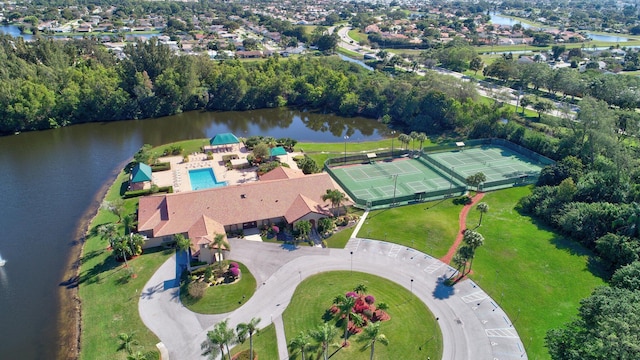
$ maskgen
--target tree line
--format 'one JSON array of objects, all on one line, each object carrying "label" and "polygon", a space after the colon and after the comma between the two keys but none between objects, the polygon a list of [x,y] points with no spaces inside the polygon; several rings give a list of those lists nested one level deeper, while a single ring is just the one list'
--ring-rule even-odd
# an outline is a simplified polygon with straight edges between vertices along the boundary
[{"label": "tree line", "polygon": [[466,113],[480,105],[471,102],[478,95],[472,85],[456,80],[447,80],[434,74],[422,78],[408,74],[393,78],[377,72],[370,72],[356,65],[333,58],[317,58],[309,56],[285,60],[276,55],[263,62],[241,62],[237,60],[213,61],[205,56],[176,56],[170,48],[154,39],[129,45],[124,48],[125,59],[119,60],[92,39],[79,39],[60,42],[42,38],[29,42],[3,35],[0,39],[0,78],[4,84],[0,91],[0,133],[9,134],[20,131],[39,130],[87,122],[152,118],[193,110],[243,110],[289,106],[319,108],[345,116],[364,116],[379,120],[385,116],[386,122],[395,122],[398,127],[433,133],[465,126],[474,119]]}]

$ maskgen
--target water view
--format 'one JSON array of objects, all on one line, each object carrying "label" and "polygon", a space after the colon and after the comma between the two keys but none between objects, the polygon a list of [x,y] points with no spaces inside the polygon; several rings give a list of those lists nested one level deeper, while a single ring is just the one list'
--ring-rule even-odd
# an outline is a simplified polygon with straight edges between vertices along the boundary
[{"label": "water view", "polygon": [[[498,25],[507,25],[512,26],[516,24],[520,24],[524,29],[534,28],[534,26],[508,17],[502,16],[496,13],[491,13],[490,15],[492,23]],[[626,42],[632,40],[624,36],[595,34],[586,31],[586,35],[590,38],[595,41],[612,42]],[[543,30],[546,27],[542,27]]]},{"label": "water view", "polygon": [[65,324],[63,331],[74,324],[65,323],[72,315],[60,312],[59,291],[64,291],[65,272],[70,251],[77,245],[84,228],[79,234],[76,230],[84,223],[80,219],[92,214],[101,199],[96,197],[105,184],[110,183],[135,152],[145,143],[156,145],[185,139],[212,138],[216,133],[230,132],[242,137],[254,135],[295,138],[301,141],[343,142],[346,134],[351,142],[380,139],[388,134],[387,128],[376,121],[362,118],[343,118],[325,114],[284,109],[271,109],[245,112],[195,112],[157,119],[88,124],[0,138],[0,183],[3,187],[3,204],[0,208],[0,252],[7,263],[0,270],[0,339],[0,359],[52,359],[60,345],[60,324]]}]

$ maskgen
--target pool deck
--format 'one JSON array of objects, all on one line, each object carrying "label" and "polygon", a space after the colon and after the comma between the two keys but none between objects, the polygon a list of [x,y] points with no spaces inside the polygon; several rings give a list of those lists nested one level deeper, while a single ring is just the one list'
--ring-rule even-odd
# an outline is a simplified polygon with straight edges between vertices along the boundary
[{"label": "pool deck", "polygon": [[[230,170],[226,168],[222,159],[224,155],[236,154],[241,159],[245,159],[251,152],[247,150],[243,143],[232,145],[231,151],[223,152],[213,153],[213,159],[207,161],[207,155],[203,153],[195,153],[188,155],[189,161],[184,163],[182,156],[171,156],[158,158],[158,162],[171,162],[171,171],[153,172],[153,183],[160,187],[167,186],[173,186],[174,192],[181,192],[192,191],[192,188],[189,176],[189,170],[211,168],[213,171],[218,182],[227,182],[227,186],[237,185],[258,180],[257,167]],[[298,153],[288,153],[290,154],[277,157],[281,162],[286,163],[293,169],[299,169],[293,158]]]}]

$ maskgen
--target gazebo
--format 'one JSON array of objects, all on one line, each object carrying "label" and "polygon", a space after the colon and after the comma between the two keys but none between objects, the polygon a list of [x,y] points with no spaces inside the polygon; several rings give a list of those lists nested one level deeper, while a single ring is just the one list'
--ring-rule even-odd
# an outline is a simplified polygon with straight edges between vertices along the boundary
[{"label": "gazebo", "polygon": [[287,152],[283,147],[279,146],[270,149],[270,156],[273,157],[284,155],[287,155]]},{"label": "gazebo", "polygon": [[150,166],[146,164],[142,163],[136,163],[132,169],[130,175],[129,181],[131,190],[141,190],[147,188],[147,185],[151,186],[152,178],[152,170]]},{"label": "gazebo", "polygon": [[206,146],[202,149],[206,152],[211,151],[217,151],[221,149],[224,151],[231,151],[233,143],[234,144],[240,143],[239,139],[235,135],[231,133],[220,133],[211,138],[209,142],[211,144],[208,146]]}]

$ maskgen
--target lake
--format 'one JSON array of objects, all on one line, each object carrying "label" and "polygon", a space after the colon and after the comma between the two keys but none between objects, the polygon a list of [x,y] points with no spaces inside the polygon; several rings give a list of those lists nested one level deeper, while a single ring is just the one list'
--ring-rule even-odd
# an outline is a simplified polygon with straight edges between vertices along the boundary
[{"label": "lake", "polygon": [[186,139],[209,138],[218,133],[231,132],[240,137],[259,135],[294,138],[303,141],[341,142],[346,134],[352,142],[381,139],[389,134],[388,129],[377,121],[361,118],[344,118],[323,114],[285,109],[268,109],[248,112],[191,112],[165,118],[76,125],[65,128],[0,137],[0,185],[3,193],[0,211],[0,253],[8,262],[0,271],[0,359],[52,359],[60,346],[59,327],[70,314],[60,313],[59,294],[71,251],[77,244],[79,226],[84,225],[82,219],[95,211],[101,199],[95,197],[106,184],[110,184],[121,169],[137,150],[145,143],[156,145]]},{"label": "lake", "polygon": [[[507,25],[512,26],[516,24],[521,24],[524,29],[530,28],[534,28],[534,26],[508,17],[502,16],[496,13],[490,13],[491,23],[498,25]],[[586,35],[590,38],[595,41],[612,42],[626,42],[632,40],[628,38],[624,35],[612,35],[594,34],[586,31]],[[543,30],[547,27],[542,27]]]}]

